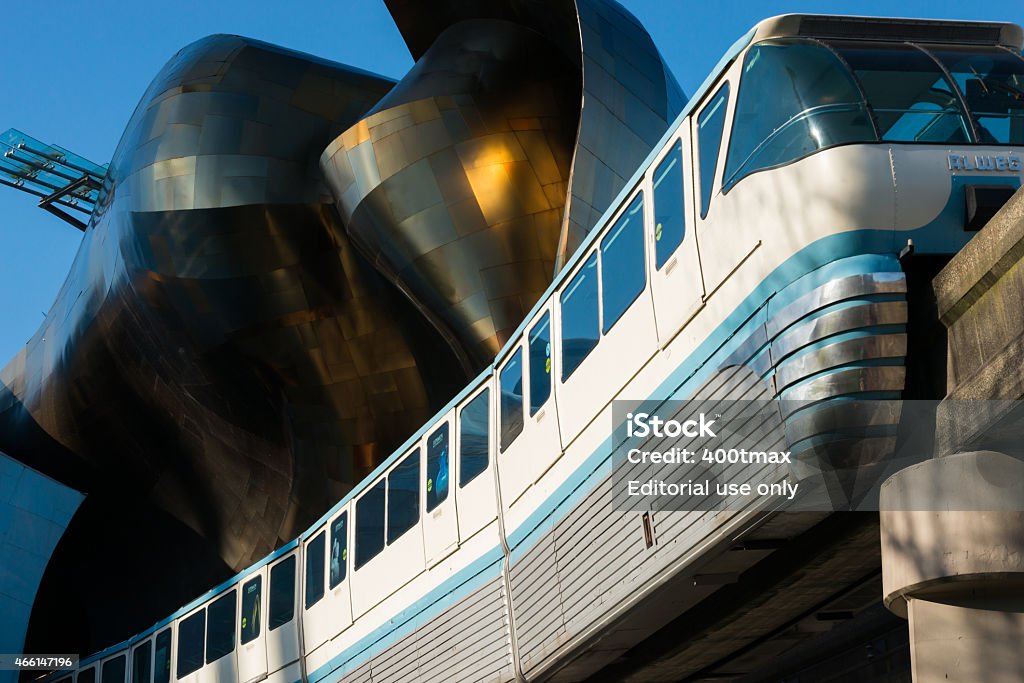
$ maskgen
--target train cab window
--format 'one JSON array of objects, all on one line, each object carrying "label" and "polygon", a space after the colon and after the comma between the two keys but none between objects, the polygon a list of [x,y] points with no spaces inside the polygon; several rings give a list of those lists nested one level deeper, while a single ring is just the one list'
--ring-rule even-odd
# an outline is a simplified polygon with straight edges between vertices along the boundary
[{"label": "train cab window", "polygon": [[447,421],[428,438],[427,449],[426,496],[426,511],[432,511],[447,498],[450,478],[449,447],[449,426]]},{"label": "train cab window", "polygon": [[656,268],[660,270],[682,242],[685,235],[685,221],[682,146],[681,141],[677,140],[671,151],[656,168],[653,177],[654,228]]},{"label": "train cab window", "polygon": [[150,683],[150,672],[152,652],[152,644],[149,640],[134,649],[132,660],[132,683]]},{"label": "train cab window", "polygon": [[178,644],[176,673],[179,680],[203,667],[204,655],[205,629],[205,610],[202,610],[182,621],[178,629]]},{"label": "train cab window", "polygon": [[522,350],[520,346],[512,355],[499,374],[500,408],[500,446],[503,451],[516,439],[523,429],[523,383]]},{"label": "train cab window", "polygon": [[159,633],[155,638],[154,645],[153,683],[169,683],[171,676],[171,654],[172,634],[169,628]]},{"label": "train cab window", "polygon": [[713,192],[713,185],[721,144],[729,95],[729,83],[727,82],[721,86],[701,112],[697,120],[698,136],[698,152],[701,204],[701,219],[706,217]]},{"label": "train cab window", "polygon": [[324,584],[325,540],[326,533],[322,531],[306,546],[305,573],[305,606],[307,610],[323,597],[325,592]]},{"label": "train cab window", "polygon": [[561,330],[561,378],[563,382],[569,378],[575,370],[597,345],[600,332],[598,294],[597,252],[591,254],[581,269],[566,287],[560,296]]},{"label": "train cab window", "polygon": [[237,610],[236,590],[232,590],[212,603],[207,609],[206,660],[207,665],[233,652],[235,644],[236,608]]},{"label": "train cab window", "polygon": [[354,566],[357,570],[380,552],[384,547],[385,493],[387,484],[386,479],[382,479],[371,488],[366,491],[356,504],[355,517],[355,557]]},{"label": "train cab window", "polygon": [[967,47],[939,47],[923,46],[946,67],[964,96],[968,107],[977,125],[980,138],[978,142],[985,144],[1024,144],[1024,60],[1020,55],[997,48]]},{"label": "train cab window", "polygon": [[126,655],[121,655],[102,663],[101,683],[125,683],[126,665]]},{"label": "train cab window", "polygon": [[546,312],[528,334],[530,390],[530,412],[531,418],[545,404],[551,393],[551,369],[552,365],[550,323],[550,313]]},{"label": "train cab window", "polygon": [[292,620],[294,616],[296,556],[292,555],[279,563],[272,568],[270,574],[270,590],[268,596],[268,629],[272,631]]},{"label": "train cab window", "polygon": [[254,640],[259,636],[261,627],[261,617],[260,610],[262,586],[262,577],[258,576],[243,585],[242,590],[242,597],[240,631],[240,643],[244,645]]},{"label": "train cab window", "polygon": [[875,117],[881,139],[890,142],[917,142],[946,144],[970,142],[969,126],[956,89],[936,62],[927,54],[913,45],[880,43],[870,44],[836,40],[832,45],[853,71],[860,83]]},{"label": "train cab window", "polygon": [[854,79],[835,53],[820,42],[792,38],[768,40],[752,46],[745,56],[726,161],[723,186],[726,191],[739,180],[757,170],[775,167],[804,157],[824,148],[852,142],[873,142],[876,138],[869,113]]},{"label": "train cab window", "polygon": [[339,585],[345,578],[347,570],[347,512],[342,512],[331,525],[331,549],[329,569],[329,585],[331,589]]},{"label": "train cab window", "polygon": [[81,671],[79,671],[76,677],[76,683],[95,683],[95,668],[91,668]]},{"label": "train cab window", "polygon": [[419,519],[419,497],[420,453],[419,449],[415,449],[402,460],[387,476],[387,543],[392,543],[417,523]]},{"label": "train cab window", "polygon": [[460,411],[459,415],[460,487],[464,486],[475,478],[486,469],[489,461],[489,389],[485,389]]},{"label": "train cab window", "polygon": [[643,194],[638,194],[601,242],[600,249],[601,256],[602,300],[602,331],[607,333],[646,287],[646,274],[644,242]]}]

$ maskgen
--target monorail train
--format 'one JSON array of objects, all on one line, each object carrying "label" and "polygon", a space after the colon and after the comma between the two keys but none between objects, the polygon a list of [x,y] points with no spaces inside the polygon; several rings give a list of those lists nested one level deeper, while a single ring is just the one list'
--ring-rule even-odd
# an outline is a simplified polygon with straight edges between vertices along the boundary
[{"label": "monorail train", "polygon": [[[772,515],[756,509],[722,512],[615,512],[610,503],[613,399],[657,401],[695,397],[777,398],[824,402],[853,397],[900,397],[905,388],[908,350],[908,287],[900,254],[955,254],[1002,199],[1020,186],[1024,143],[1024,63],[1019,25],[790,15],[763,20],[733,45],[598,225],[486,371],[303,535],[130,640],[81,660],[74,683],[178,683],[253,682],[582,680],[716,589],[685,578],[716,571],[726,548],[757,537]],[[755,552],[728,559],[738,572],[764,556]],[[49,680],[71,683],[68,673],[54,673]],[[681,587],[666,600],[664,585]]]}]

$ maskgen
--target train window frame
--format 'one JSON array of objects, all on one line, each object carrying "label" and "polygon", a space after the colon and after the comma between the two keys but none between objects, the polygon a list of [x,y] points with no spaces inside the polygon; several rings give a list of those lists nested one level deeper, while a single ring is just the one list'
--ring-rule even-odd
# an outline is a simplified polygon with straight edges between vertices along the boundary
[{"label": "train window frame", "polygon": [[[561,383],[566,383],[583,363],[597,347],[602,337],[600,274],[599,257],[596,249],[593,249],[570,280],[565,284],[559,295],[559,326]],[[572,358],[568,363],[566,353],[568,348],[566,334],[570,327],[567,323],[566,304],[570,302],[584,284],[593,281],[593,314],[594,322],[592,336],[587,338],[592,342],[580,356]],[[584,298],[584,303],[589,302],[589,298]],[[583,291],[581,295],[586,296],[588,292]],[[584,314],[588,314],[592,311],[588,310]]]},{"label": "train window frame", "polygon": [[[458,444],[459,450],[459,487],[462,488],[476,479],[488,469],[490,462],[490,440],[491,432],[490,387],[486,385],[482,390],[464,404],[458,412],[459,436]],[[479,452],[467,456],[465,449],[469,434],[463,427],[467,421],[463,416],[471,407],[475,410],[479,410],[477,402],[482,402],[485,419],[484,443],[482,463],[476,462],[480,457]],[[469,468],[470,476],[466,477],[467,469],[467,461],[475,462],[473,468]],[[474,437],[479,436],[473,432]]]},{"label": "train window frame", "polygon": [[[387,545],[391,545],[409,531],[416,527],[420,519],[420,476],[421,470],[420,447],[411,450],[392,467],[387,476],[387,507],[385,533]],[[399,515],[402,511],[396,501],[398,493],[406,493],[407,504],[404,518]],[[402,489],[397,485],[399,481],[411,484],[411,490]],[[396,487],[392,486],[392,481],[396,482]]]},{"label": "train window frame", "polygon": [[[607,335],[621,318],[640,297],[647,288],[648,282],[647,271],[645,203],[644,193],[642,190],[635,193],[598,245],[600,286],[601,330],[602,335]],[[640,275],[639,281],[627,283],[632,286],[639,285],[635,291],[630,290],[622,300],[615,302],[619,308],[613,311],[609,310],[609,292],[616,292],[626,280],[621,277],[609,287],[609,273],[616,274],[620,265],[625,265],[623,272],[631,276]],[[623,237],[628,237],[627,230],[634,230],[636,243],[633,247],[639,246],[639,254],[633,254],[635,261],[629,264],[623,264],[623,258],[613,252],[611,259],[607,255],[616,244],[620,247],[628,243],[620,241]],[[638,217],[639,223],[629,223]]]},{"label": "train window frame", "polygon": [[[258,575],[242,584],[240,609],[241,617],[239,624],[239,644],[245,645],[259,637],[262,625],[261,603],[262,597],[262,575]],[[255,602],[251,604],[254,611],[250,616],[245,613],[250,608],[247,604],[251,591],[251,586],[255,586]],[[247,621],[248,616],[252,619]]]},{"label": "train window frame", "polygon": [[[524,405],[526,394],[522,343],[517,343],[515,351],[510,354],[498,374],[499,426],[499,448],[502,453],[511,446],[523,431],[524,425]],[[513,367],[518,369],[518,380],[519,394],[503,391],[506,384],[506,373],[512,371]],[[506,395],[512,397],[518,395],[518,410],[514,410],[516,402],[513,398],[506,400]],[[515,379],[510,376],[507,380]]]},{"label": "train window frame", "polygon": [[[676,252],[685,240],[688,226],[686,212],[688,198],[685,191],[685,163],[682,137],[677,137],[669,152],[660,159],[651,174],[651,192],[652,230],[655,246],[654,252],[655,270],[660,271]],[[659,188],[673,169],[678,169],[679,179],[678,193],[673,195],[679,198],[681,228],[678,232],[678,238],[673,245],[670,240],[676,237],[675,230],[665,232],[658,218]],[[671,238],[663,242],[662,237],[667,233]],[[672,194],[672,188],[666,185],[665,189]],[[670,167],[664,167],[671,162]]]},{"label": "train window frame", "polygon": [[[541,410],[550,398],[552,391],[552,372],[553,366],[551,322],[551,310],[546,310],[532,327],[527,334],[530,418]],[[538,387],[543,389],[542,395],[538,395]]]},{"label": "train window frame", "polygon": [[[131,683],[151,683],[152,675],[153,641],[147,638],[144,642],[134,647],[132,651],[131,674]],[[140,663],[143,669],[140,673]]]},{"label": "train window frame", "polygon": [[[170,683],[171,674],[173,638],[172,629],[169,627],[156,634],[153,640],[153,653],[152,676],[153,683]],[[157,666],[160,664],[160,653],[163,647],[166,653],[162,658],[164,660],[161,666]],[[158,670],[163,669],[166,673],[166,677],[158,677]],[[162,645],[162,641],[166,641]]]},{"label": "train window frame", "polygon": [[[347,510],[343,510],[330,524],[330,532],[331,550],[328,561],[328,572],[329,576],[328,585],[329,589],[333,590],[343,583],[347,577],[348,537]],[[339,571],[335,572],[335,559]],[[337,558],[334,552],[337,548]]]},{"label": "train window frame", "polygon": [[[326,541],[326,529],[322,529],[305,545],[304,604],[306,610],[310,609],[323,598],[326,592],[325,585]],[[314,554],[319,552],[319,558]]]},{"label": "train window frame", "polygon": [[[425,491],[426,497],[425,511],[431,512],[443,503],[447,499],[450,489],[452,460],[450,456],[451,448],[451,432],[449,423],[446,418],[427,438],[426,445]],[[432,477],[431,473],[434,462],[438,463],[436,477]],[[440,436],[444,441],[444,446],[438,450],[437,446]],[[438,494],[441,489],[443,481],[443,494]]]},{"label": "train window frame", "polygon": [[95,683],[96,679],[96,667],[94,666],[78,671],[75,677],[75,683]]},{"label": "train window frame", "polygon": [[[729,116],[729,108],[731,104],[732,90],[729,79],[725,79],[708,99],[697,116],[692,119],[696,134],[697,158],[698,164],[697,173],[693,176],[700,182],[701,220],[706,219],[714,193],[715,184],[718,174],[718,168],[723,156],[721,150],[724,142],[726,126]],[[714,156],[705,158],[704,151],[712,148],[704,143],[703,126],[721,109],[721,124],[714,135],[716,141],[714,147]],[[710,176],[706,177],[707,172]]]},{"label": "train window frame", "polygon": [[[178,629],[176,665],[176,679],[181,680],[203,668],[205,659],[206,609],[202,609],[183,619],[178,625]],[[194,651],[198,645],[198,652]],[[196,625],[199,629],[193,629]]]},{"label": "train window frame", "polygon": [[[125,683],[128,671],[127,660],[127,653],[123,653],[103,661],[101,666],[100,683]],[[115,664],[119,663],[121,670],[119,679],[115,678],[113,673],[109,678],[107,672],[109,667],[116,672]]]},{"label": "train window frame", "polygon": [[[385,533],[387,509],[386,495],[387,481],[383,476],[366,489],[356,502],[354,514],[354,570],[358,571],[371,560],[382,552],[385,546]],[[379,524],[367,524],[367,520],[372,521],[379,519]],[[367,545],[368,540],[374,540],[372,547]]]},{"label": "train window frame", "polygon": [[[236,644],[237,611],[238,607],[237,590],[232,588],[210,603],[206,609],[207,616],[205,664],[211,664],[234,652]],[[217,619],[213,619],[215,610]]]},{"label": "train window frame", "polygon": [[[268,604],[268,631],[271,632],[291,622],[295,615],[297,561],[297,555],[293,554],[280,561],[270,568],[269,577]],[[287,577],[288,599],[287,603],[283,599],[284,593],[278,589],[285,577]],[[286,603],[289,608],[282,613],[277,613]]]}]

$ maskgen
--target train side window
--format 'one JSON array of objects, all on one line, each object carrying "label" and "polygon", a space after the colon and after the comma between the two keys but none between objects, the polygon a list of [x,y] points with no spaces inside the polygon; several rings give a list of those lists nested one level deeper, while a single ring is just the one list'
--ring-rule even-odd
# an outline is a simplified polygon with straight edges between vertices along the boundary
[{"label": "train side window", "polygon": [[522,431],[523,427],[523,381],[522,350],[520,346],[515,352],[500,372],[499,379],[500,401],[500,446],[502,450],[510,446]]},{"label": "train side window", "polygon": [[329,585],[331,589],[339,585],[345,578],[347,570],[347,512],[343,512],[334,521],[331,526],[331,550],[329,572],[330,576]]},{"label": "train side window", "polygon": [[1024,90],[1024,62],[1019,54],[998,48],[979,47],[924,46],[947,68],[965,98],[969,109],[977,124],[981,144],[1024,144],[1024,98],[1021,94]]},{"label": "train side window", "polygon": [[325,592],[324,583],[325,545],[326,532],[322,531],[306,546],[305,579],[305,606],[307,610],[323,597]]},{"label": "train side window", "polygon": [[447,498],[448,493],[450,473],[449,442],[449,426],[447,420],[428,439],[427,453],[426,510],[431,512]]},{"label": "train side window", "polygon": [[546,311],[539,321],[530,331],[528,337],[530,386],[530,412],[531,418],[545,404],[551,393],[551,350],[550,313]]},{"label": "train side window", "polygon": [[235,645],[236,611],[237,605],[236,590],[234,589],[212,603],[207,609],[208,621],[206,639],[206,664],[211,663],[233,652]]},{"label": "train side window", "polygon": [[355,517],[355,561],[354,566],[357,570],[380,552],[384,546],[384,532],[386,480],[382,479],[366,491],[356,504]]},{"label": "train side window", "polygon": [[464,486],[475,478],[486,469],[489,461],[489,389],[485,389],[463,408],[459,413],[460,487]]},{"label": "train side window", "polygon": [[685,221],[682,146],[681,140],[677,140],[671,151],[656,168],[653,177],[653,193],[655,252],[656,268],[660,270],[684,239],[686,226]]},{"label": "train side window", "polygon": [[706,217],[713,192],[713,183],[720,151],[729,92],[729,85],[728,81],[722,85],[702,111],[697,119],[700,188],[701,196],[701,219]]},{"label": "train side window", "polygon": [[257,638],[260,634],[261,622],[260,608],[262,588],[262,576],[258,576],[243,585],[242,590],[241,620],[240,629],[240,642],[244,645]]},{"label": "train side window", "polygon": [[76,683],[95,683],[95,668],[91,668],[81,671],[79,671],[76,677]]},{"label": "train side window", "polygon": [[279,563],[270,570],[270,591],[268,597],[268,629],[272,631],[277,628],[291,621],[294,616],[296,556],[292,555]]},{"label": "train side window", "polygon": [[570,282],[560,296],[561,328],[561,378],[564,383],[575,370],[597,345],[600,333],[598,295],[597,255],[595,251],[587,259],[582,268]]},{"label": "train side window", "polygon": [[392,543],[417,523],[419,519],[419,495],[420,455],[419,449],[415,449],[402,460],[387,476],[387,543]]},{"label": "train side window", "polygon": [[154,670],[153,683],[169,683],[171,676],[171,656],[172,634],[171,629],[168,628],[159,633],[156,637],[154,643]]},{"label": "train side window", "polygon": [[206,614],[204,609],[182,621],[178,629],[177,678],[180,679],[198,670],[203,666],[205,634],[205,620]]},{"label": "train side window", "polygon": [[101,683],[125,683],[126,663],[126,655],[121,655],[102,663]]},{"label": "train side window", "polygon": [[150,683],[150,675],[152,648],[152,641],[147,641],[134,649],[132,663],[132,683]]},{"label": "train side window", "polygon": [[639,193],[600,244],[602,288],[602,331],[607,333],[646,287],[646,278],[644,240],[643,195]]}]

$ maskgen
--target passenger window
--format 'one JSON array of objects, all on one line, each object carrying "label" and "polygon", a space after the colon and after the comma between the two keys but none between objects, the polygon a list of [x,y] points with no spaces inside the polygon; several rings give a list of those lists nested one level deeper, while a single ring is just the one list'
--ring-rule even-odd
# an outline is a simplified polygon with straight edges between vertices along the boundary
[{"label": "passenger window", "polygon": [[966,117],[955,89],[934,60],[922,51],[908,44],[872,44],[835,42],[834,47],[850,66],[859,80],[874,114],[882,140],[895,142],[966,143],[971,141]]},{"label": "passenger window", "polygon": [[499,374],[500,400],[500,446],[503,451],[516,439],[523,429],[523,383],[522,350],[520,346],[512,355]]},{"label": "passenger window", "polygon": [[262,580],[262,576],[258,576],[243,585],[242,593],[240,642],[244,645],[257,638],[260,633],[260,611]]},{"label": "passenger window", "polygon": [[307,610],[322,598],[324,594],[325,532],[321,531],[306,547],[305,578],[305,606]]},{"label": "passenger window", "polygon": [[601,262],[603,321],[603,332],[607,333],[646,287],[646,275],[644,241],[643,197],[640,193],[629,206],[600,244]]},{"label": "passenger window", "polygon": [[433,433],[428,439],[427,458],[426,506],[427,512],[431,511],[447,498],[449,485],[449,427],[446,421],[442,426]]},{"label": "passenger window", "polygon": [[386,479],[382,479],[364,493],[357,503],[355,513],[355,569],[358,569],[380,552],[384,546],[384,528]]},{"label": "passenger window", "polygon": [[460,487],[464,486],[475,478],[487,468],[489,457],[489,389],[485,389],[463,408],[459,415],[460,430],[459,435],[460,463]]},{"label": "passenger window", "polygon": [[292,555],[279,563],[270,570],[270,591],[268,597],[268,629],[272,631],[277,628],[291,621],[294,615],[296,560],[296,556]]},{"label": "passenger window", "polygon": [[530,384],[530,415],[533,416],[545,403],[551,394],[551,352],[550,313],[546,312],[530,332],[528,337]]},{"label": "passenger window", "polygon": [[165,629],[156,636],[154,643],[155,654],[154,659],[154,683],[169,683],[171,675],[170,669],[171,661],[171,654],[172,634],[170,629]]},{"label": "passenger window", "polygon": [[78,672],[76,679],[77,683],[95,683],[95,668],[91,668],[83,671]]},{"label": "passenger window", "polygon": [[150,667],[152,651],[152,642],[147,640],[145,643],[137,647],[133,652],[132,671],[132,683],[150,683]]},{"label": "passenger window", "polygon": [[126,663],[126,655],[121,655],[103,663],[102,668],[101,683],[125,683]]},{"label": "passenger window", "polygon": [[698,118],[698,145],[701,203],[701,219],[706,217],[713,192],[713,183],[721,144],[729,93],[729,83],[725,82],[719,89],[702,111]]},{"label": "passenger window", "polygon": [[343,512],[334,521],[331,526],[330,588],[333,589],[343,581],[346,575],[347,565],[347,512]]},{"label": "passenger window", "polygon": [[566,287],[560,297],[561,327],[561,378],[563,382],[569,378],[575,370],[597,345],[599,337],[597,254],[592,253],[581,269]]},{"label": "passenger window", "polygon": [[211,663],[229,654],[234,650],[235,642],[236,614],[236,590],[232,589],[228,593],[211,604],[207,610],[208,618],[206,646],[206,664]]},{"label": "passenger window", "polygon": [[205,610],[202,610],[181,622],[178,631],[177,678],[182,678],[198,670],[203,666],[204,656],[205,626]]},{"label": "passenger window", "polygon": [[655,170],[653,179],[654,225],[656,268],[660,270],[682,242],[685,235],[685,221],[682,148],[682,142],[678,140],[671,150]]},{"label": "passenger window", "polygon": [[420,454],[419,449],[415,449],[400,462],[388,476],[387,499],[388,512],[387,529],[387,542],[390,544],[415,525],[419,519],[419,498]]}]

